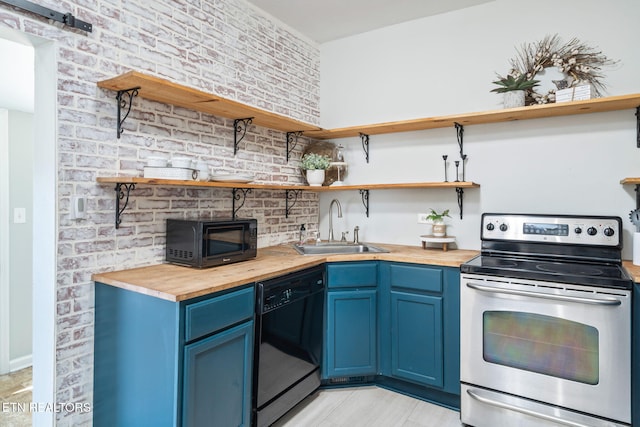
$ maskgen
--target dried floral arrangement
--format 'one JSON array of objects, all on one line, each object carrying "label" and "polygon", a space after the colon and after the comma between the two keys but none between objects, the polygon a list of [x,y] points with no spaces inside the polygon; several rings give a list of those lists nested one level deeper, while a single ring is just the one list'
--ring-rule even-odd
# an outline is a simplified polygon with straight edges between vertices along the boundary
[{"label": "dried floral arrangement", "polygon": [[[517,56],[510,60],[511,69],[508,75],[517,78],[525,75],[527,80],[533,80],[537,73],[548,67],[557,67],[569,77],[565,83],[566,87],[573,87],[582,84],[591,84],[595,97],[600,97],[605,89],[603,67],[616,65],[618,61],[611,60],[600,51],[582,42],[578,38],[573,38],[565,45],[557,34],[545,36],[542,40],[535,43],[523,44],[517,52]],[[537,104],[543,104],[555,101],[555,92],[546,94],[537,93],[535,87],[526,90],[526,105]],[[505,78],[497,75],[501,79]]]}]

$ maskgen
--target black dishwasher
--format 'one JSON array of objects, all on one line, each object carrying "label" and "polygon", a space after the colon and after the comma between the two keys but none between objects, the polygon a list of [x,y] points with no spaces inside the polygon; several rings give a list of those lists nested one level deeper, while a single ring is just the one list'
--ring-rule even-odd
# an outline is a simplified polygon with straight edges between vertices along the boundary
[{"label": "black dishwasher", "polygon": [[256,285],[256,317],[253,392],[252,401],[253,425],[259,427],[269,426],[307,396],[319,387],[322,355],[324,296],[324,267],[314,267],[262,282]]}]

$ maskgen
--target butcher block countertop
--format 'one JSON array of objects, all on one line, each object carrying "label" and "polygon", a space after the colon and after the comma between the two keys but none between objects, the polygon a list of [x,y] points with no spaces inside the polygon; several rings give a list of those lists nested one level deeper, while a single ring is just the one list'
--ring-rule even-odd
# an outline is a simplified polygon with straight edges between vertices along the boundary
[{"label": "butcher block countertop", "polygon": [[630,261],[623,261],[623,267],[624,267],[626,271],[632,279],[634,283],[640,283],[640,266],[635,265]]},{"label": "butcher block countertop", "polygon": [[101,283],[175,302],[181,301],[229,289],[250,283],[275,277],[291,272],[330,262],[378,260],[457,267],[480,253],[472,250],[451,250],[445,251],[430,248],[424,249],[420,247],[382,244],[374,244],[390,251],[389,253],[369,253],[311,256],[300,256],[289,244],[259,249],[255,259],[213,268],[197,269],[169,264],[161,264],[111,272],[94,274],[91,280]]}]

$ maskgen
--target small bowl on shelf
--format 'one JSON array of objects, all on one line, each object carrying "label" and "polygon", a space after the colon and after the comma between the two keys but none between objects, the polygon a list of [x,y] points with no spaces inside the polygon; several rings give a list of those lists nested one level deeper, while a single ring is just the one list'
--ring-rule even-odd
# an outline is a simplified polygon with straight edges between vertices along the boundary
[{"label": "small bowl on shelf", "polygon": [[192,159],[187,157],[173,157],[171,160],[171,167],[178,168],[192,168]]},{"label": "small bowl on shelf", "polygon": [[152,167],[167,167],[168,161],[167,159],[159,156],[151,156],[147,158],[147,166]]}]

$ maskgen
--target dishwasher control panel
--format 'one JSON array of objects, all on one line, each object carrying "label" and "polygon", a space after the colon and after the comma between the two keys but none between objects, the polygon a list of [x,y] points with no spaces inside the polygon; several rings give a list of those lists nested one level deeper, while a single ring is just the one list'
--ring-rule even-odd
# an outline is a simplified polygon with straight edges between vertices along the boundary
[{"label": "dishwasher control panel", "polygon": [[257,284],[257,292],[256,307],[258,314],[265,313],[283,306],[302,300],[312,294],[324,291],[324,271],[322,267],[316,267],[309,269],[292,273],[281,277],[264,281]]}]

